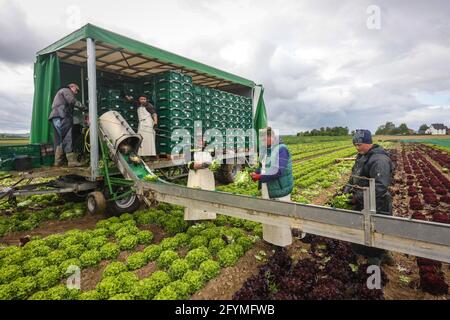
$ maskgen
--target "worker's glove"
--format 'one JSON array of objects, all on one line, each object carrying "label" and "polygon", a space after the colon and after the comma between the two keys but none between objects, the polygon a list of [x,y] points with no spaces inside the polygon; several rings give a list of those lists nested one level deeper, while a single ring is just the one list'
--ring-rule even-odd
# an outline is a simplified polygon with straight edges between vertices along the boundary
[{"label": "worker's glove", "polygon": [[353,194],[353,196],[349,198],[348,203],[348,204],[352,205],[356,205],[357,203],[357,199]]},{"label": "worker's glove", "polygon": [[343,192],[344,194],[348,194],[351,193],[351,188],[352,190],[351,186],[348,185],[344,187]]},{"label": "worker's glove", "polygon": [[211,163],[202,163],[202,169],[206,169],[209,168],[210,164]]},{"label": "worker's glove", "polygon": [[81,111],[87,111],[88,109],[88,107],[87,107],[80,102],[78,101],[76,101],[74,105],[75,107],[76,108],[80,110]]},{"label": "worker's glove", "polygon": [[251,177],[253,181],[259,181],[260,179],[261,174],[255,173],[251,173]]}]

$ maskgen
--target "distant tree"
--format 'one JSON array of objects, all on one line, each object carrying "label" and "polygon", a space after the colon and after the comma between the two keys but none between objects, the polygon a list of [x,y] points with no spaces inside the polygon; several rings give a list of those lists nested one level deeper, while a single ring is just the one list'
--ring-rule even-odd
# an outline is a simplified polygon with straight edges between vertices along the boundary
[{"label": "distant tree", "polygon": [[404,123],[403,123],[397,128],[398,132],[397,134],[406,135],[410,132],[409,131],[408,126]]},{"label": "distant tree", "polygon": [[310,131],[306,131],[297,133],[297,136],[345,136],[349,134],[349,130],[348,127],[327,127],[325,128],[323,127],[318,130],[319,129],[314,129]]},{"label": "distant tree", "polygon": [[425,124],[422,124],[419,129],[419,131],[423,131],[424,132],[429,129],[429,126]]},{"label": "distant tree", "polygon": [[409,131],[408,126],[404,123],[403,123],[398,127],[392,122],[386,122],[384,125],[380,125],[377,129],[375,133],[377,135],[405,135],[409,133]]}]

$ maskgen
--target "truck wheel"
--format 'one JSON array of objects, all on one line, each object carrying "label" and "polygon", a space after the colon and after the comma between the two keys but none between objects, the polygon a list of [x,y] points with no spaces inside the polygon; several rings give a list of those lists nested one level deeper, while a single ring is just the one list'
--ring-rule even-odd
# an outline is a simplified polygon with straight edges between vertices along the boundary
[{"label": "truck wheel", "polygon": [[243,167],[242,164],[223,164],[220,169],[219,171],[218,178],[220,183],[224,184],[228,184],[233,183],[237,173],[241,171]]},{"label": "truck wheel", "polygon": [[139,209],[141,205],[141,203],[137,195],[133,194],[129,196],[128,197],[117,200],[113,201],[115,200],[108,201],[107,212],[108,215],[114,216],[118,216],[125,213],[132,213]]},{"label": "truck wheel", "polygon": [[107,206],[105,197],[103,193],[99,191],[94,191],[96,192],[91,192],[87,197],[87,209],[88,213],[94,215],[98,214],[102,214],[104,213]]}]

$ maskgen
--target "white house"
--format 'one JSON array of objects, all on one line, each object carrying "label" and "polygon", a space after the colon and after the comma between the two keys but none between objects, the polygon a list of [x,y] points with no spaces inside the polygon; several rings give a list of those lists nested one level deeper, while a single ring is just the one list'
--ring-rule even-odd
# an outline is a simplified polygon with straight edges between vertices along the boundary
[{"label": "white house", "polygon": [[438,135],[445,135],[447,132],[448,128],[442,124],[431,124],[431,125],[428,130],[426,130],[425,134]]}]

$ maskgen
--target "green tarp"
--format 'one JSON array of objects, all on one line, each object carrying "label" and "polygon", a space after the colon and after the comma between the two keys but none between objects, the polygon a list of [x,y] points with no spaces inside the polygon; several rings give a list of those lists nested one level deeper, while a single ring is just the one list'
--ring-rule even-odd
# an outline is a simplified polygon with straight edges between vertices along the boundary
[{"label": "green tarp", "polygon": [[132,52],[137,53],[163,61],[178,65],[227,80],[239,84],[250,87],[254,87],[254,82],[252,81],[218,69],[192,60],[172,53],[115,33],[90,24],[85,25],[85,26],[37,53],[39,55],[51,53],[59,50],[82,39],[91,38],[97,41],[101,41],[107,44],[123,48]]},{"label": "green tarp", "polygon": [[261,85],[261,92],[257,106],[254,117],[254,127],[257,133],[260,129],[265,128],[268,126],[267,117],[265,105],[263,94],[264,94],[264,89]]},{"label": "green tarp", "polygon": [[60,78],[60,65],[58,56],[55,54],[50,54],[46,55],[38,56],[34,68],[34,88],[35,86],[31,128],[31,143],[46,143],[52,141],[53,132],[48,119],[51,109],[53,98],[57,91],[61,87]]}]

